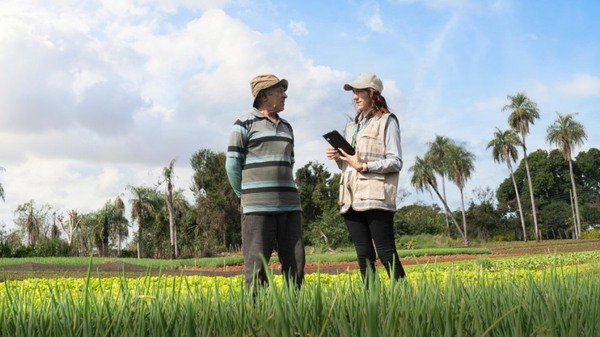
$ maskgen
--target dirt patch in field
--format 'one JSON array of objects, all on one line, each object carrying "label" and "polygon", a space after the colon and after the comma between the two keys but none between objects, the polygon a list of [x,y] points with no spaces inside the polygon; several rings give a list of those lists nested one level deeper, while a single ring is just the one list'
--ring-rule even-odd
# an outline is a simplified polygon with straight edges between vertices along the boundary
[{"label": "dirt patch in field", "polygon": [[[64,277],[85,277],[89,275],[97,277],[111,277],[115,276],[138,277],[146,275],[194,275],[217,276],[232,276],[242,274],[243,269],[242,265],[219,267],[186,267],[175,269],[167,269],[149,268],[133,264],[120,262],[107,262],[100,264],[95,264],[91,266],[77,265],[56,265],[33,263],[28,263],[0,266],[0,282],[6,279],[14,280],[18,279]],[[490,245],[491,254],[482,254],[476,255],[472,254],[433,256],[409,257],[401,258],[402,265],[427,264],[471,260],[479,258],[498,258],[527,255],[600,250],[600,240],[573,240],[530,242],[515,242]],[[351,262],[333,262],[307,263],[305,267],[306,274],[317,272],[334,274],[358,268],[357,261]],[[280,267],[279,263],[270,263],[271,267],[275,273],[279,272]]]},{"label": "dirt patch in field", "polygon": [[28,263],[0,266],[0,281],[36,278],[44,278],[67,277],[80,278],[88,275],[102,277],[109,277],[123,275],[130,277],[139,277],[147,274],[156,275],[162,273],[164,274],[162,270],[155,270],[142,266],[120,262],[108,262],[100,264],[93,264],[91,267],[86,265],[59,265],[36,263]]},{"label": "dirt patch in field", "polygon": [[[305,273],[313,273],[317,272],[335,274],[358,268],[358,263],[354,261],[352,262],[318,262],[320,263],[307,262],[305,266]],[[427,264],[439,262],[460,261],[474,259],[484,257],[489,257],[489,255],[446,255],[444,256],[438,256],[402,258],[400,262],[404,265],[423,264]],[[203,274],[207,274],[223,276],[231,276],[243,273],[243,265],[234,265],[236,266],[214,267],[184,267],[180,269],[187,272],[199,272]],[[280,263],[269,263],[273,271],[277,274],[281,268]],[[378,260],[376,265],[380,266],[381,264]]]},{"label": "dirt patch in field", "polygon": [[[600,250],[600,240],[597,239],[593,240],[572,240],[531,242],[514,242],[494,245],[490,249],[492,254],[465,254],[433,256],[407,257],[401,258],[401,264],[405,265],[423,264],[421,265],[445,262],[454,262],[470,260],[481,258],[489,258],[491,259],[526,255],[547,254],[567,252],[589,251]],[[358,263],[355,261],[351,262],[333,262],[307,263],[305,267],[305,273],[311,273],[317,272],[334,274],[358,268]],[[185,271],[196,271],[205,274],[225,276],[237,275],[242,273],[244,267],[240,266],[210,267],[186,267],[181,269]],[[269,264],[276,273],[280,270],[280,266],[277,262]],[[382,265],[377,260],[377,266]]]}]

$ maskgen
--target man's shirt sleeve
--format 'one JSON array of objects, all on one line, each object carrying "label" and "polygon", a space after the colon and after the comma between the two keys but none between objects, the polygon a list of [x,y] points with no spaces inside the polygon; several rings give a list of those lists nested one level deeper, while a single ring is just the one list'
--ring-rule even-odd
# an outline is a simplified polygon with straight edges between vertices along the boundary
[{"label": "man's shirt sleeve", "polygon": [[238,158],[227,157],[225,165],[228,178],[230,184],[235,193],[239,197],[241,197],[241,181],[242,159]]}]

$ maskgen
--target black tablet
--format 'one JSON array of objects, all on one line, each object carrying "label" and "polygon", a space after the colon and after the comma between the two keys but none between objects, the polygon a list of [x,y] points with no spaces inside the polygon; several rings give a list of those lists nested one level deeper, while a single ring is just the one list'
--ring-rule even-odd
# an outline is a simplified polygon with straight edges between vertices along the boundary
[{"label": "black tablet", "polygon": [[322,136],[327,140],[327,141],[330,145],[336,149],[340,148],[350,155],[354,155],[355,151],[354,149],[345,139],[338,131],[334,130],[332,131],[327,133]]}]

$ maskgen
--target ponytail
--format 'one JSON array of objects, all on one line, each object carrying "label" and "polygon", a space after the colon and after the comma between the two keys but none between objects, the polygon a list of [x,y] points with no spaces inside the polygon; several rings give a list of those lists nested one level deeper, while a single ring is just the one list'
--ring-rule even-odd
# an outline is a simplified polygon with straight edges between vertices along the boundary
[{"label": "ponytail", "polygon": [[373,108],[377,111],[383,114],[388,113],[390,113],[387,103],[385,99],[378,91],[374,90],[370,90],[370,93],[371,99],[373,103]]}]

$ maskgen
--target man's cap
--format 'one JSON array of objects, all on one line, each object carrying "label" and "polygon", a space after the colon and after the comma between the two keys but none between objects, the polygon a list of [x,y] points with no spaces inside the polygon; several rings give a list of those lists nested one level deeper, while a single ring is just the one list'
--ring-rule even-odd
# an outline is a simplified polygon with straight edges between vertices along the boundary
[{"label": "man's cap", "polygon": [[364,89],[371,88],[381,93],[383,90],[383,85],[381,80],[375,75],[371,73],[364,73],[359,75],[355,81],[351,83],[344,84],[344,90],[349,91],[355,89]]},{"label": "man's cap", "polygon": [[253,97],[257,97],[258,93],[262,90],[277,86],[282,86],[286,91],[288,87],[288,80],[284,79],[279,80],[275,75],[269,74],[263,74],[254,77],[250,82],[251,89]]}]

